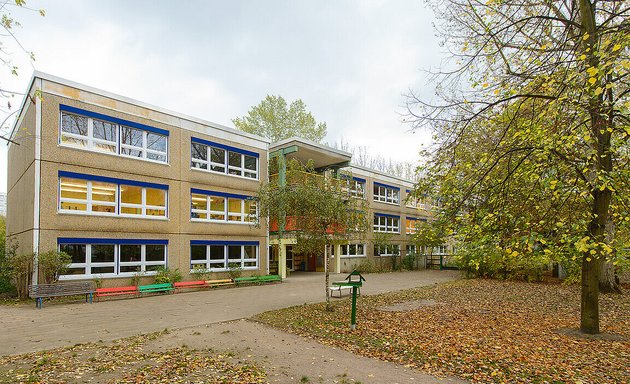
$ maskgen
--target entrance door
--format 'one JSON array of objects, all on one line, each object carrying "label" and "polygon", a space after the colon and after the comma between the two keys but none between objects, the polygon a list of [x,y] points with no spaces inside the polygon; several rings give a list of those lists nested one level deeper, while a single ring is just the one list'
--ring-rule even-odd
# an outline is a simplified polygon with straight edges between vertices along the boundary
[{"label": "entrance door", "polygon": [[317,268],[317,257],[314,255],[309,255],[308,260],[308,271],[311,272],[315,272]]}]

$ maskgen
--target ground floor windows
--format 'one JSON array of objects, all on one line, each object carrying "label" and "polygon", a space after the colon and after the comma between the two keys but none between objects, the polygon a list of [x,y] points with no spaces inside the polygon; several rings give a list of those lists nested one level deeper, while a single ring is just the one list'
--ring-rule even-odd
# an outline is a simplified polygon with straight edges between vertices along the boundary
[{"label": "ground floor windows", "polygon": [[59,277],[62,281],[77,278],[131,276],[135,273],[143,273],[150,274],[158,268],[166,266],[168,240],[155,240],[139,239],[135,240],[125,239],[112,239],[58,238],[59,250],[70,255],[71,263],[65,274]]},{"label": "ground floor windows", "polygon": [[344,258],[345,257],[364,257],[366,256],[365,251],[365,245],[363,244],[344,244],[346,245],[341,245],[341,252],[340,257]]},{"label": "ground floor windows", "polygon": [[383,256],[396,256],[400,254],[400,246],[397,244],[390,244],[386,245],[375,245],[374,248],[374,256],[378,257]]},{"label": "ground floor windows", "polygon": [[255,241],[215,241],[191,240],[191,270],[202,269],[213,271],[225,271],[231,268],[238,268],[246,270],[257,270],[259,257],[258,252],[259,246],[259,242]]},{"label": "ground floor windows", "polygon": [[418,254],[417,249],[419,248],[414,244],[408,244],[406,247],[406,253],[407,255]]}]

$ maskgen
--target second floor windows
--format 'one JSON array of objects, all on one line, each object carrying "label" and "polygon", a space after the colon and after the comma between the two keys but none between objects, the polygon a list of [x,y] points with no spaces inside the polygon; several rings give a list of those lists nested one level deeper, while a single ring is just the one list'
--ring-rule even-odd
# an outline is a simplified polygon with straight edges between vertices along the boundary
[{"label": "second floor windows", "polygon": [[68,172],[59,171],[59,212],[68,213],[78,213],[100,215],[112,215],[153,218],[167,218],[167,205],[168,185],[149,183]]},{"label": "second floor windows", "polygon": [[163,163],[168,163],[168,131],[77,108],[64,105],[60,105],[61,115],[60,144],[92,150]]},{"label": "second floor windows", "polygon": [[191,167],[193,168],[253,179],[258,179],[259,165],[259,156],[257,153],[216,143],[193,137],[191,144]]},{"label": "second floor windows", "polygon": [[374,214],[374,222],[373,229],[375,232],[394,233],[400,233],[400,218],[397,216],[381,214]]},{"label": "second floor windows", "polygon": [[191,221],[198,221],[221,222],[246,223],[255,223],[257,220],[257,207],[255,201],[249,196],[240,195],[196,189],[191,189]]},{"label": "second floor windows", "polygon": [[355,177],[351,179],[346,180],[348,186],[343,189],[347,190],[352,197],[363,198],[365,197],[365,186],[366,180]]},{"label": "second floor windows", "polygon": [[400,199],[400,188],[374,182],[373,196],[373,200],[386,203],[399,205]]}]

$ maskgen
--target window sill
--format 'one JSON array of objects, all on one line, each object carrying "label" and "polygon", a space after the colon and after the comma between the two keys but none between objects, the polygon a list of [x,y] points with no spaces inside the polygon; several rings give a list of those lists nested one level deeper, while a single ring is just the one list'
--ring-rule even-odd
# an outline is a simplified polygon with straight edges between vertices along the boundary
[{"label": "window sill", "polygon": [[81,211],[59,210],[58,209],[57,214],[67,215],[84,216],[106,217],[115,218],[121,218],[125,219],[129,218],[136,219],[142,219],[164,221],[169,221],[168,217],[153,216],[133,215],[124,214],[108,213],[92,213]]},{"label": "window sill", "polygon": [[156,275],[158,273],[155,271],[149,271],[145,272],[128,272],[117,274],[102,274],[80,275],[63,275],[59,276],[59,281],[84,280],[88,280],[100,278],[106,279],[121,278],[131,278],[137,275],[140,277],[147,277]]},{"label": "window sill", "polygon": [[163,165],[170,166],[170,162],[164,162],[148,159],[131,156],[124,155],[110,152],[106,151],[93,150],[93,149],[75,146],[58,143],[58,147],[76,150],[86,152],[99,154],[103,154],[119,158],[123,158],[137,160],[145,162]]},{"label": "window sill", "polygon": [[189,222],[195,223],[216,224],[228,224],[243,225],[256,226],[257,223],[253,222],[247,222],[227,221],[211,220],[195,219],[191,218]]},{"label": "window sill", "polygon": [[373,201],[379,203],[395,206],[400,207],[400,203],[395,203],[382,201],[374,199]]}]

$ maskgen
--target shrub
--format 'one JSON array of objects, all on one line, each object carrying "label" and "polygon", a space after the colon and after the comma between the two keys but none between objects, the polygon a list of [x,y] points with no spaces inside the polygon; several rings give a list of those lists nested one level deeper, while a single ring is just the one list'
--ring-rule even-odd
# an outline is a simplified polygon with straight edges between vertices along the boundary
[{"label": "shrub", "polygon": [[229,263],[228,266],[228,273],[229,277],[233,280],[242,276],[242,267],[237,263]]},{"label": "shrub", "polygon": [[406,254],[402,261],[403,268],[407,270],[412,270],[416,269],[416,256],[417,255],[409,253],[411,254]]},{"label": "shrub", "polygon": [[63,252],[53,251],[48,251],[50,252],[39,253],[38,258],[38,269],[40,277],[46,284],[50,284],[58,280],[59,276],[65,272],[71,262],[71,257],[67,254]]},{"label": "shrub", "polygon": [[34,254],[15,254],[8,258],[7,257],[6,263],[11,279],[16,291],[18,298],[22,300],[28,298],[28,285],[31,284],[33,271]]},{"label": "shrub", "polygon": [[141,272],[136,272],[131,278],[131,286],[138,286],[142,277],[143,277],[143,273]]},{"label": "shrub", "polygon": [[[15,256],[17,252],[17,243],[5,243],[4,240],[3,233],[0,233],[0,294],[4,293],[15,294],[16,292],[16,288],[14,285],[11,272],[12,270],[10,262],[9,264],[9,259]],[[0,225],[0,230],[2,229]]]},{"label": "shrub", "polygon": [[208,269],[203,267],[197,267],[196,265],[190,273],[194,278],[196,280],[208,280],[211,276],[212,272]]},{"label": "shrub", "polygon": [[156,269],[157,273],[155,276],[155,284],[172,283],[177,282],[182,280],[182,275],[179,269],[171,269],[167,267],[160,267]]}]

